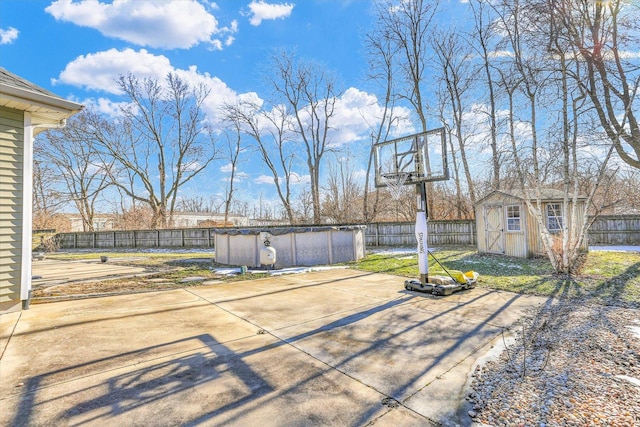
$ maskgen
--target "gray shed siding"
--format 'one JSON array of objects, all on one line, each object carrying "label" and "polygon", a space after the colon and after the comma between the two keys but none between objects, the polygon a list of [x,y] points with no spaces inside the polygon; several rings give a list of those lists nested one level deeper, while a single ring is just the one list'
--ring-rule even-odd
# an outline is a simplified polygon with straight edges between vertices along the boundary
[{"label": "gray shed siding", "polygon": [[22,226],[23,170],[24,125],[24,112],[0,107],[0,311],[10,310],[19,308],[21,301],[20,295],[22,262]]}]

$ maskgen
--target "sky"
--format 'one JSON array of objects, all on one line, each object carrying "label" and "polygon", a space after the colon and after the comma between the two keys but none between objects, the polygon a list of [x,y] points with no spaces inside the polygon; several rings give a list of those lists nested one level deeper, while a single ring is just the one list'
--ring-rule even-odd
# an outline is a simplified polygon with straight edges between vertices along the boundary
[{"label": "sky", "polygon": [[[365,35],[375,25],[371,0],[302,0],[281,2],[268,0],[0,0],[0,66],[64,98],[95,107],[106,114],[113,114],[123,100],[115,82],[118,76],[131,72],[140,77],[163,78],[170,71],[193,83],[204,82],[213,90],[207,113],[213,116],[221,100],[231,101],[247,94],[261,98],[267,96],[268,89],[263,85],[260,70],[275,49],[293,49],[300,58],[319,60],[338,75],[344,89],[340,102],[340,119],[344,126],[336,137],[339,143],[353,146],[351,151],[363,167],[369,131],[364,119],[375,114],[380,105],[374,94],[367,90],[367,62],[363,42]],[[276,199],[266,168],[257,162],[245,161],[239,167],[238,197],[249,202],[257,200],[272,201]],[[218,160],[200,177],[185,188],[185,195],[208,197],[229,174],[229,166]],[[301,185],[307,181],[301,171]],[[409,123],[404,131],[412,131]]]}]

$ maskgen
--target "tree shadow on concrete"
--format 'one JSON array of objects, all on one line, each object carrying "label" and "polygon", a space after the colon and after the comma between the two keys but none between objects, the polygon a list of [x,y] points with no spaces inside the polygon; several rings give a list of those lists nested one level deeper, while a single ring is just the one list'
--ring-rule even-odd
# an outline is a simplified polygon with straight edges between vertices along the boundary
[{"label": "tree shadow on concrete", "polygon": [[[110,357],[68,367],[29,378],[25,385],[17,412],[11,426],[31,425],[34,413],[40,406],[66,400],[81,399],[49,422],[59,425],[109,424],[111,418],[163,399],[174,396],[177,400],[180,393],[216,379],[223,375],[231,375],[239,382],[238,392],[227,397],[227,403],[223,402],[218,412],[239,406],[273,391],[273,387],[257,373],[240,357],[209,334],[201,335],[144,348]],[[124,360],[123,365],[129,365],[127,361],[133,356],[140,356],[152,351],[165,351],[190,341],[195,341],[199,349],[175,358],[169,358],[156,363],[142,363],[143,367],[127,372],[111,376],[104,381],[97,384],[81,388],[65,395],[52,398],[48,401],[38,396],[38,392],[49,377],[67,373],[93,371],[100,375],[100,366],[107,358],[112,362],[120,358]],[[159,423],[171,422],[167,419]],[[83,399],[87,395],[92,397]]]}]

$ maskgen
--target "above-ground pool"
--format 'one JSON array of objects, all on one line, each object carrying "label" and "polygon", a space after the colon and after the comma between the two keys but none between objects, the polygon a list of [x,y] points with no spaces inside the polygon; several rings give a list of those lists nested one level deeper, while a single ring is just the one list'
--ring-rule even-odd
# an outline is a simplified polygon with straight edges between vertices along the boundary
[{"label": "above-ground pool", "polygon": [[352,226],[316,226],[271,228],[215,229],[215,259],[217,263],[253,267],[260,267],[260,252],[265,246],[264,241],[266,232],[271,247],[276,251],[276,268],[299,266],[326,265],[358,260],[365,256],[365,225],[354,225]]}]

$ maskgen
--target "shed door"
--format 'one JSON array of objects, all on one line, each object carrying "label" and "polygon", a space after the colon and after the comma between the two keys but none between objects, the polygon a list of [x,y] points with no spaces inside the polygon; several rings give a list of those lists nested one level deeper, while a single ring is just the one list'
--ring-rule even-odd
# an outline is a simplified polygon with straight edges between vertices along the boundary
[{"label": "shed door", "polygon": [[501,204],[494,205],[484,205],[484,216],[485,230],[486,248],[487,252],[504,254],[504,244],[503,209]]}]

